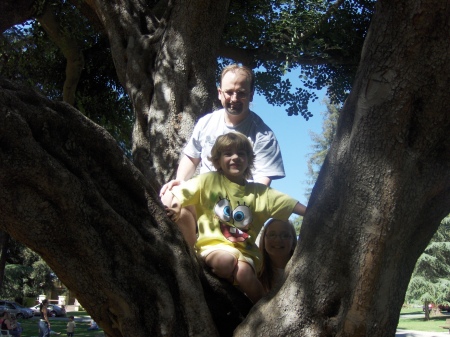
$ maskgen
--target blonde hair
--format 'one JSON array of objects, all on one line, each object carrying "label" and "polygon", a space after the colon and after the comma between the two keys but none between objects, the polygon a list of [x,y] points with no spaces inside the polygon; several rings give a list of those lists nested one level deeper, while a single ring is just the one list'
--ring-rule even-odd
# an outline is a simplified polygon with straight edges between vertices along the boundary
[{"label": "blonde hair", "polygon": [[297,243],[297,235],[294,226],[290,221],[286,221],[277,219],[271,219],[266,223],[260,236],[259,242],[258,246],[262,256],[262,264],[258,277],[265,290],[268,291],[275,285],[273,281],[274,277],[274,270],[271,261],[270,257],[265,248],[265,237],[271,224],[277,221],[287,225],[289,231],[293,239],[292,245],[290,253],[291,258],[293,254]]},{"label": "blonde hair", "polygon": [[218,172],[221,172],[220,162],[220,158],[222,153],[230,149],[242,150],[246,152],[248,159],[248,166],[244,173],[244,178],[249,178],[252,176],[251,171],[253,169],[254,165],[255,156],[252,145],[246,136],[241,133],[237,132],[231,132],[226,134],[218,136],[211,150],[211,156],[207,157],[211,161]]},{"label": "blonde hair", "polygon": [[254,91],[255,81],[255,76],[252,70],[249,68],[245,66],[237,64],[232,64],[227,66],[222,70],[222,71],[220,79],[220,86],[222,85],[222,81],[226,73],[230,72],[235,73],[239,72],[240,71],[246,74],[250,84],[250,89],[252,93]]}]

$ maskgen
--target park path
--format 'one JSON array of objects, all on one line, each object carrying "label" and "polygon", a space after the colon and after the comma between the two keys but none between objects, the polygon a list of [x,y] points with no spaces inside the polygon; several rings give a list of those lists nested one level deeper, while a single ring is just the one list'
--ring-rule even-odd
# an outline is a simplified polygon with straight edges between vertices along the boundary
[{"label": "park path", "polygon": [[[428,332],[420,331],[406,330],[402,330],[398,329],[396,333],[395,337],[449,337],[450,335],[448,332]],[[443,331],[445,331],[444,328]]]}]

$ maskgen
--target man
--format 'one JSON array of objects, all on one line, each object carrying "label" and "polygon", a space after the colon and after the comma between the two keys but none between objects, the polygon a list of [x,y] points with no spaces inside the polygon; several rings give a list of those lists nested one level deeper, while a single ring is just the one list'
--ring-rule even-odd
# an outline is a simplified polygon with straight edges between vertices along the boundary
[{"label": "man", "polygon": [[[209,159],[211,149],[217,137],[232,131],[237,131],[247,136],[252,143],[256,158],[252,172],[253,180],[269,186],[273,179],[283,178],[285,174],[280,149],[273,131],[264,123],[260,117],[250,110],[250,104],[253,100],[254,90],[254,75],[250,68],[234,64],[223,69],[221,76],[221,82],[217,93],[224,109],[215,111],[201,118],[196,125],[189,141],[185,148],[177,170],[176,179],[164,185],[161,190],[161,195],[183,181],[189,180],[195,173],[197,166],[201,163],[200,173],[216,170]],[[194,209],[184,207],[177,223],[180,229],[189,245],[194,246],[196,239],[196,219]]]}]

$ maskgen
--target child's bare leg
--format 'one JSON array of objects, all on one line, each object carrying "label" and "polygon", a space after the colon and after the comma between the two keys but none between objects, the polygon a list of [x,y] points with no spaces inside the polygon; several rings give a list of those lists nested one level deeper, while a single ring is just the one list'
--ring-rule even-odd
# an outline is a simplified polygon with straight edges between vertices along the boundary
[{"label": "child's bare leg", "polygon": [[218,277],[226,279],[233,283],[233,277],[236,266],[238,261],[235,256],[230,253],[226,251],[220,250],[216,250],[218,251],[214,251],[207,255],[205,261],[208,266],[212,268],[212,270]]},{"label": "child's bare leg", "polygon": [[166,214],[173,220],[175,220],[177,225],[188,245],[192,247],[195,243],[197,239],[196,230],[197,226],[196,221],[197,221],[195,209],[193,206],[188,206],[184,208],[181,208],[176,199],[171,192],[168,191],[161,196],[161,201],[166,208]]},{"label": "child's bare leg", "polygon": [[239,260],[237,266],[235,270],[235,278],[238,283],[241,289],[254,304],[261,299],[261,297],[265,295],[265,292],[263,287],[250,264]]},{"label": "child's bare leg", "polygon": [[194,246],[197,240],[196,228],[197,224],[196,221],[197,221],[195,213],[195,208],[189,206],[181,209],[179,218],[176,222],[177,225],[188,245],[192,247]]}]

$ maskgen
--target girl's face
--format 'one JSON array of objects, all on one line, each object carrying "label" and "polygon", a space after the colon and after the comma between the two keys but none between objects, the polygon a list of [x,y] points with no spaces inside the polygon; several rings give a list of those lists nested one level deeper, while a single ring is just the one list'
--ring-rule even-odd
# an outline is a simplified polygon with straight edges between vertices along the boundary
[{"label": "girl's face", "polygon": [[266,233],[264,239],[265,249],[271,258],[285,258],[287,262],[290,258],[294,243],[294,239],[289,228],[290,224],[277,220],[273,220],[266,229]]},{"label": "girl's face", "polygon": [[248,166],[248,158],[247,153],[243,150],[239,150],[230,148],[223,151],[220,156],[219,162],[221,170],[223,173],[229,180],[238,184],[243,184],[245,181],[245,172]]}]

